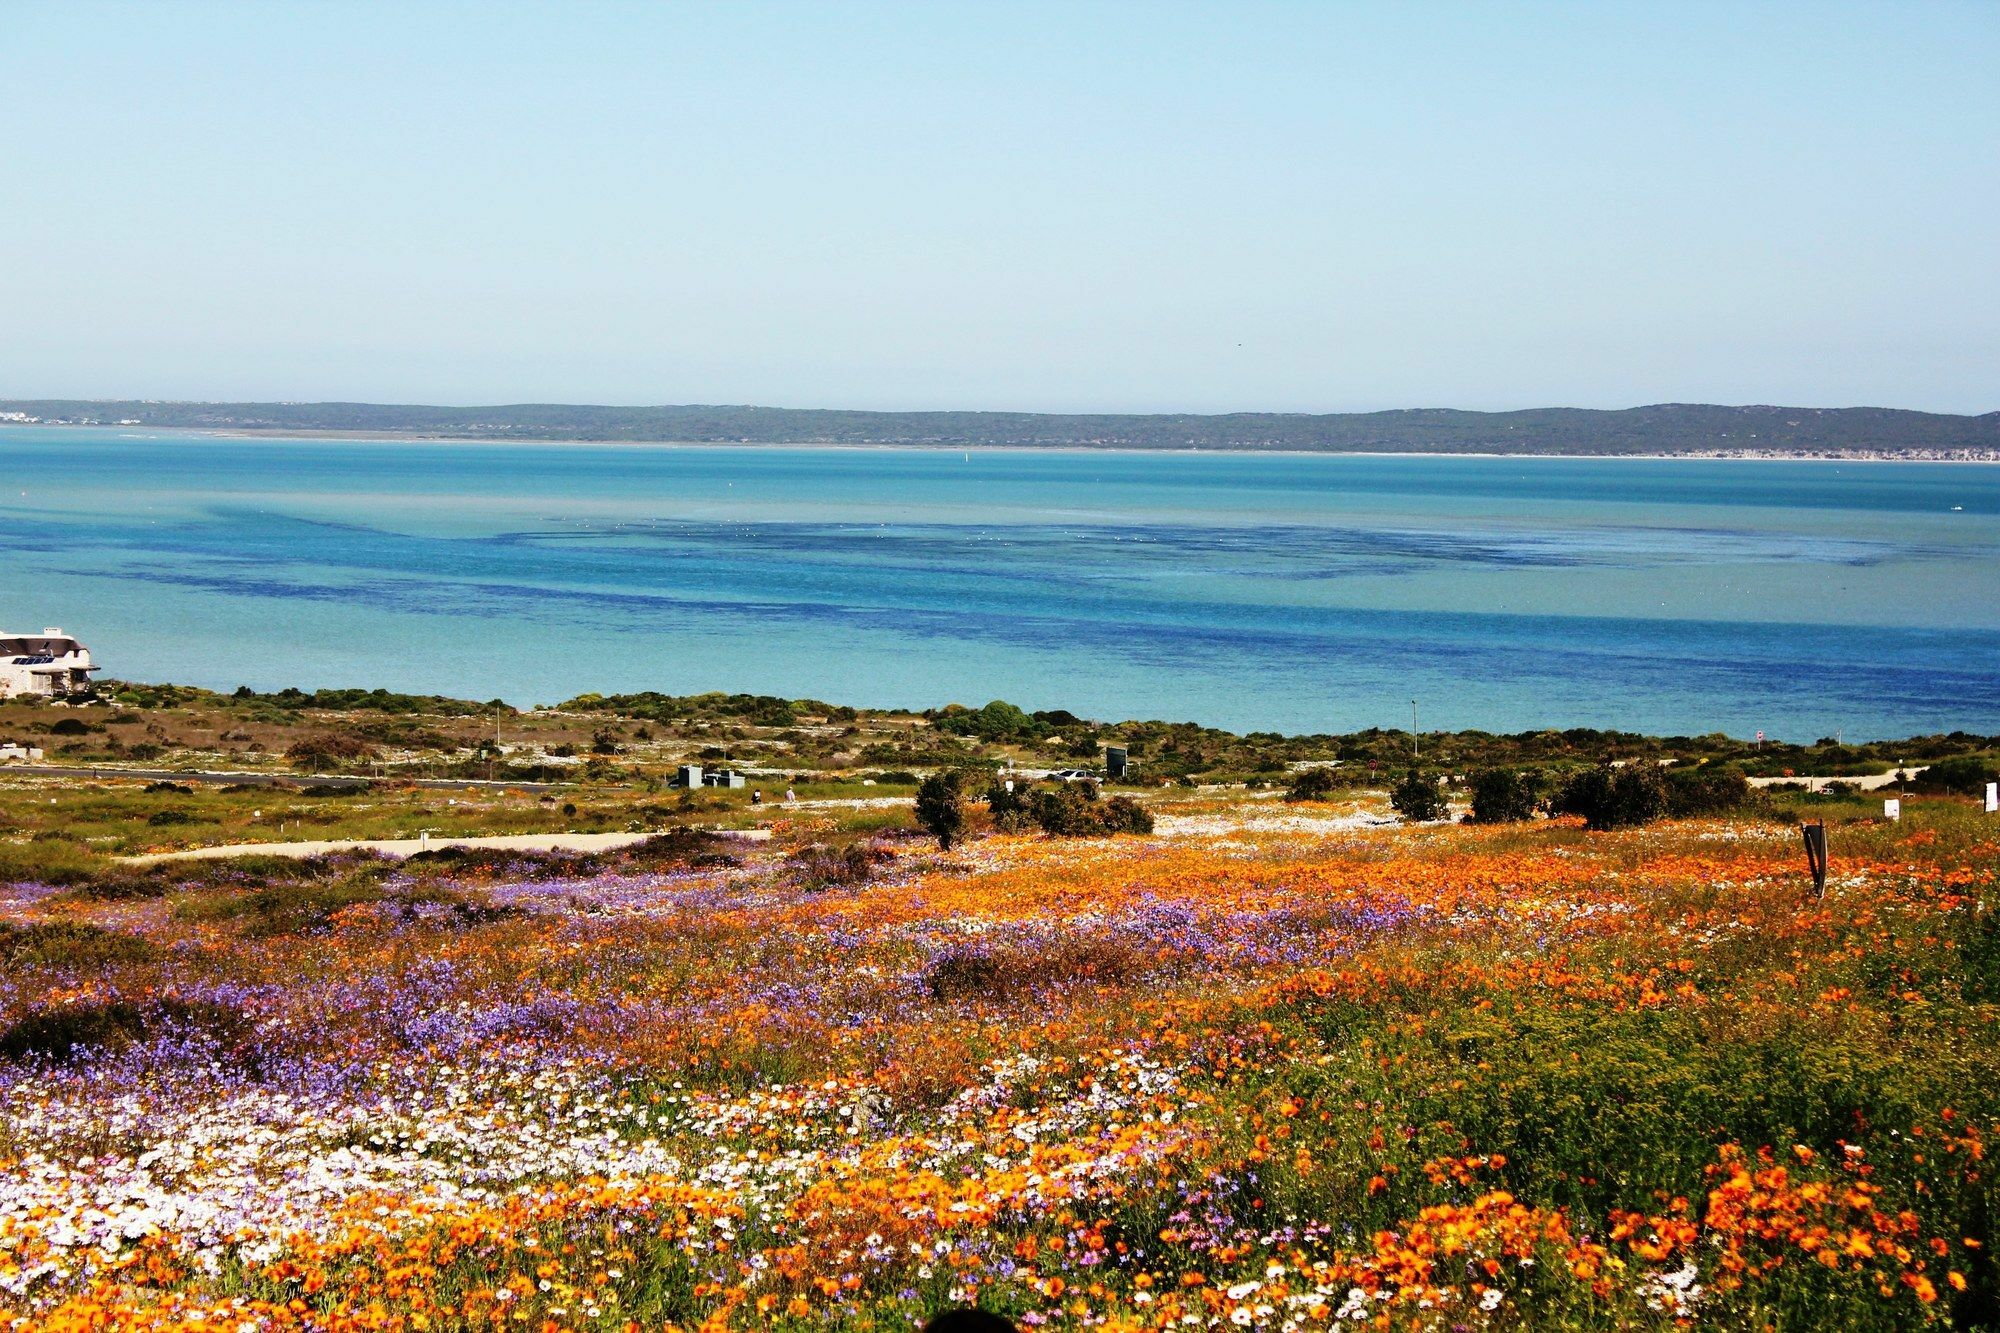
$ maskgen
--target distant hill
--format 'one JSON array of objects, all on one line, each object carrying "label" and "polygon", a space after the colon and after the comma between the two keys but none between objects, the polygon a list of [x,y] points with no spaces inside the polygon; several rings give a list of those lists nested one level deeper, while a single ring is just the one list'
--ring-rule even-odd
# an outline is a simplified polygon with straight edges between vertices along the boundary
[{"label": "distant hill", "polygon": [[1859,453],[1929,457],[2000,456],[2000,412],[1966,416],[1880,408],[1811,408],[1666,404],[1618,410],[1555,408],[1502,412],[1420,409],[1348,414],[1056,414],[989,412],[888,412],[697,405],[641,407],[539,404],[469,407],[340,403],[223,403],[0,399],[0,414],[18,414],[45,422],[274,432],[365,432],[453,438],[729,443],[1289,450],[1331,452],[1493,452],[1514,454]]}]

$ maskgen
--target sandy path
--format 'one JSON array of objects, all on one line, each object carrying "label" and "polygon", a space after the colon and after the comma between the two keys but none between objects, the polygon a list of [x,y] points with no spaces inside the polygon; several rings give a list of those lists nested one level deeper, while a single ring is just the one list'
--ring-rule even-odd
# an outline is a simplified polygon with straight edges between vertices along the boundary
[{"label": "sandy path", "polygon": [[[656,834],[645,832],[618,832],[527,835],[508,835],[360,840],[308,841],[236,844],[123,857],[127,863],[142,864],[181,859],[212,859],[248,855],[269,855],[303,858],[349,851],[373,851],[396,857],[406,857],[427,850],[447,848],[489,848],[532,852],[561,851],[593,852],[611,850],[639,843]],[[730,836],[756,841],[768,840],[771,835],[767,829],[720,830]]]},{"label": "sandy path", "polygon": [[[1754,787],[1766,787],[1786,783],[1803,783],[1811,791],[1821,791],[1830,783],[1850,785],[1860,790],[1876,790],[1896,785],[1896,769],[1884,773],[1872,775],[1837,777],[1814,776],[1784,777],[1752,777],[1747,780]],[[1913,776],[1926,765],[1913,763],[1904,770]]]}]

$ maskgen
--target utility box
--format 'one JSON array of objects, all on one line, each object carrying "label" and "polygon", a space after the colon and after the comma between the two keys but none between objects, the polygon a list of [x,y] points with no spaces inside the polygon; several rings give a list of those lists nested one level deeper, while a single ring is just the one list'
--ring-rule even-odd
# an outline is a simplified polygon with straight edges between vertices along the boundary
[{"label": "utility box", "polygon": [[677,767],[674,786],[686,789],[698,788],[704,785],[704,778],[702,766],[694,764],[685,764]]},{"label": "utility box", "polygon": [[728,788],[742,788],[747,784],[744,775],[731,770],[722,770],[707,774],[703,780],[704,784],[711,787]]},{"label": "utility box", "polygon": [[1122,780],[1127,776],[1129,769],[1128,752],[1125,747],[1105,747],[1105,769],[1108,780]]}]

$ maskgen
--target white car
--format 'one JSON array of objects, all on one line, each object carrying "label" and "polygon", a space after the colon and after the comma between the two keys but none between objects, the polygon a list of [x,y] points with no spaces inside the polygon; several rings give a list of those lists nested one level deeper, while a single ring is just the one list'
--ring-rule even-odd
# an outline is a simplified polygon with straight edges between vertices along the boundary
[{"label": "white car", "polygon": [[1093,771],[1081,769],[1066,769],[1052,772],[1049,776],[1051,780],[1066,782],[1085,781],[1098,781],[1098,775]]}]

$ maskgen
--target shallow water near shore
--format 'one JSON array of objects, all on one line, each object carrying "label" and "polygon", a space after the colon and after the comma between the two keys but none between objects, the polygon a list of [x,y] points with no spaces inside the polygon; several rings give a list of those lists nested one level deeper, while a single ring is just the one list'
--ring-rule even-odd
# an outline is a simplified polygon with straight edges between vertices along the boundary
[{"label": "shallow water near shore", "polygon": [[1187,718],[1239,730],[1330,731],[1407,725],[1413,696],[1424,728],[1609,726],[1656,732],[1875,737],[1944,730],[2000,731],[2000,467],[1964,464],[557,445],[260,439],[0,427],[0,627],[77,632],[114,676],[218,686],[368,686],[545,704],[588,691],[749,691],[871,705],[1013,702],[1098,716]]}]

